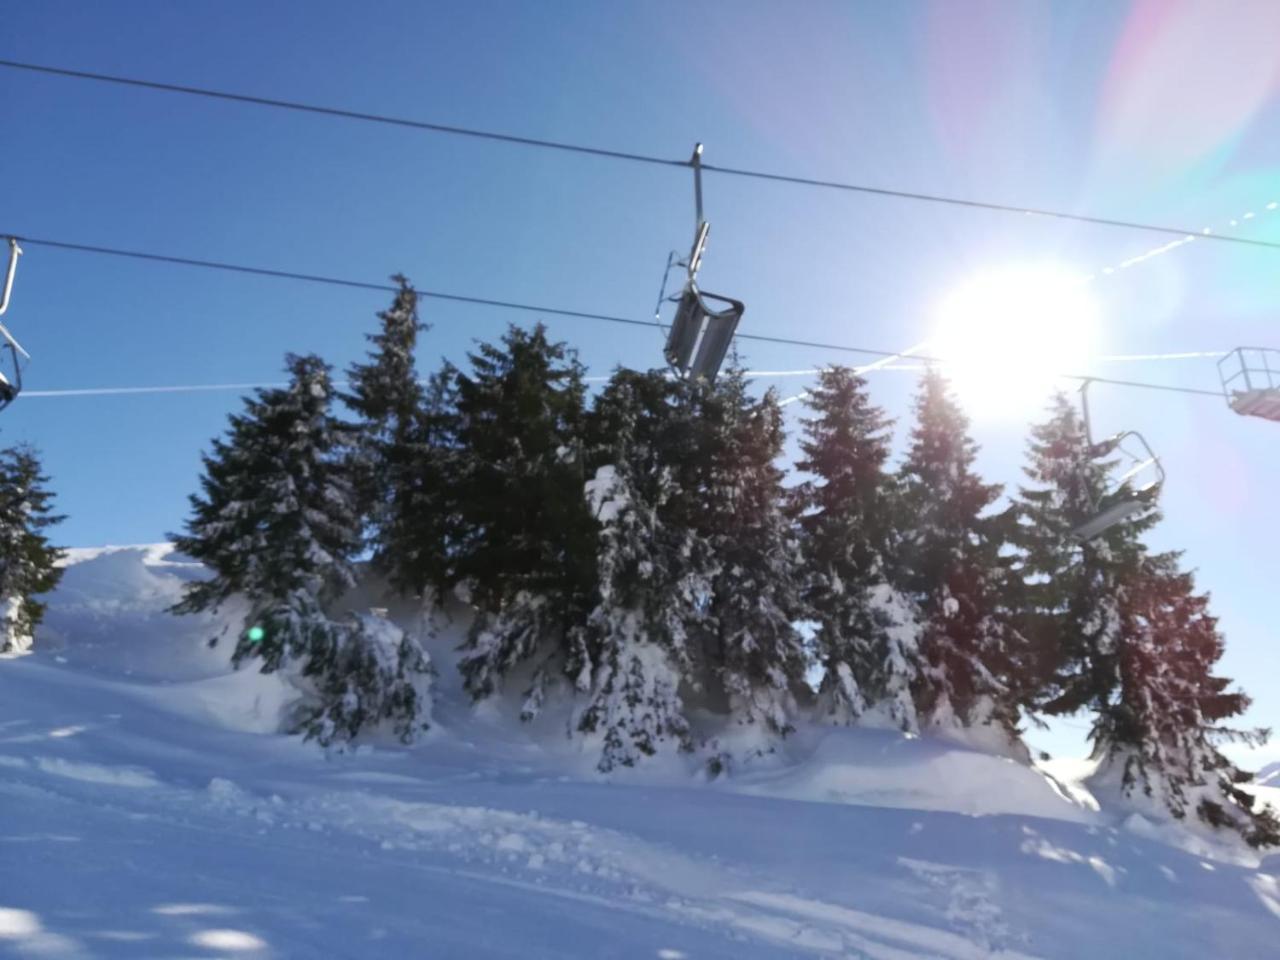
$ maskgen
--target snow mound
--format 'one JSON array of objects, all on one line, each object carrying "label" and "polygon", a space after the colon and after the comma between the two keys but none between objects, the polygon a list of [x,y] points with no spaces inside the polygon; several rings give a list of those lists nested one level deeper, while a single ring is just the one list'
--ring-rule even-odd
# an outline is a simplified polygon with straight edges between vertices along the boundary
[{"label": "snow mound", "polygon": [[139,689],[136,694],[169,711],[215,727],[244,733],[273,734],[280,732],[286,712],[298,695],[297,691],[280,673],[264,674],[247,667],[218,676],[183,683]]},{"label": "snow mound", "polygon": [[49,598],[45,621],[37,631],[36,648],[58,651],[69,664],[103,674],[175,681],[205,677],[225,672],[229,653],[224,649],[210,649],[207,642],[220,633],[224,625],[212,616],[176,616],[168,610],[181,599],[184,584],[203,575],[201,566],[175,553],[171,544],[145,545],[68,550],[61,583]]},{"label": "snow mound", "polygon": [[93,763],[69,761],[59,757],[36,757],[33,764],[42,772],[87,783],[136,788],[150,788],[160,785],[150,770],[136,767],[116,767]]},{"label": "snow mound", "polygon": [[[477,712],[466,699],[452,662],[467,622],[459,613],[422,630],[441,669],[440,705],[447,720],[416,748],[376,744],[329,756],[298,738],[272,735],[294,691],[280,675],[230,670],[228,645],[209,650],[208,635],[232,621],[171,616],[167,610],[198,569],[161,545],[72,552],[64,586],[52,597],[50,641],[0,666],[0,874],[15,879],[0,891],[0,954],[21,956],[468,957],[657,957],[663,960],[771,960],[838,957],[921,958],[1259,957],[1273,954],[1280,907],[1280,854],[1257,863],[1173,845],[1162,823],[1096,806],[1092,765],[1056,763],[1041,771],[969,744],[884,730],[803,726],[779,745],[758,741],[752,759],[710,783],[683,763],[648,765],[607,779],[587,770],[565,735],[565,716],[520,725],[517,691]],[[409,604],[392,605],[386,616],[409,629],[428,618]],[[379,601],[371,579],[347,601],[357,610]],[[723,735],[736,748],[752,745],[746,728]]]},{"label": "snow mound", "polygon": [[169,610],[181,599],[185,583],[203,576],[203,566],[175,552],[171,543],[68,549],[62,581],[49,598],[45,622],[37,633],[37,650],[55,652],[60,662],[100,677],[155,681],[132,689],[132,695],[209,725],[246,733],[277,733],[282,716],[296,692],[279,674],[263,675],[250,667],[237,671],[230,668],[230,640],[211,647],[209,640],[226,635],[238,610],[230,604],[221,618],[208,615],[175,615]]},{"label": "snow mound", "polygon": [[809,758],[782,770],[745,776],[736,789],[752,794],[820,802],[929,811],[944,811],[974,816],[1016,814],[1081,823],[1094,823],[1094,811],[1035,768],[934,737],[910,737],[891,731],[842,728],[810,732],[818,741]]}]

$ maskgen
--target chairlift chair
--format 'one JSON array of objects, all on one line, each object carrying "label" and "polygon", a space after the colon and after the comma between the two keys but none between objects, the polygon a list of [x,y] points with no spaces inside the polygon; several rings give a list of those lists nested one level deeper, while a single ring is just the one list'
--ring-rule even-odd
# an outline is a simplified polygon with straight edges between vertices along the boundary
[{"label": "chairlift chair", "polygon": [[[683,261],[674,254],[669,255],[655,314],[660,320],[663,304],[672,300],[677,304],[664,352],[667,363],[689,379],[702,378],[712,383],[722,365],[745,308],[741,301],[700,290],[696,282],[709,234],[710,224],[703,218],[701,180],[701,144],[697,144],[690,161],[695,177],[696,232],[690,252]],[[667,283],[672,266],[684,266],[687,278],[680,293],[671,297],[666,296]],[[712,304],[724,304],[719,309]]]},{"label": "chairlift chair", "polygon": [[[6,408],[20,393],[22,386],[22,361],[30,357],[4,325],[0,323],[0,411]],[[8,239],[10,253],[7,271],[2,293],[0,293],[0,317],[8,310],[17,263],[22,251],[15,238]]]},{"label": "chairlift chair", "polygon": [[[686,285],[679,299],[665,351],[666,358],[669,363],[692,378],[702,377],[713,382],[723,362],[745,308],[743,302],[700,291],[691,279]],[[725,308],[717,310],[708,305],[707,300],[727,304]]]},{"label": "chairlift chair", "polygon": [[1219,360],[1218,366],[1224,394],[1230,407],[1239,414],[1280,422],[1280,349],[1256,347],[1238,347]]},{"label": "chairlift chair", "polygon": [[[1,351],[10,358],[5,362],[15,377],[11,381],[2,368],[0,370],[0,411],[4,410],[17,396],[21,390],[21,373],[12,342],[6,342]],[[4,329],[0,327],[0,333]]]},{"label": "chairlift chair", "polygon": [[1119,453],[1125,458],[1119,468],[1123,471],[1109,480],[1107,493],[1091,502],[1091,516],[1072,531],[1072,537],[1082,543],[1090,542],[1111,528],[1151,509],[1157,501],[1166,477],[1162,464],[1145,438],[1137,431],[1123,431],[1098,443],[1093,442],[1088,399],[1088,388],[1091,381],[1086,380],[1081,391],[1085,430],[1091,457],[1096,460]]}]

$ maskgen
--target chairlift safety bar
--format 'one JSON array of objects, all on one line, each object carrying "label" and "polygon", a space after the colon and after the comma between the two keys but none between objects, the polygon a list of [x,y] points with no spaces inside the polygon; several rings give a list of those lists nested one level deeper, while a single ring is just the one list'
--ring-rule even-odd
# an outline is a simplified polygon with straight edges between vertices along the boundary
[{"label": "chairlift safety bar", "polygon": [[[1157,473],[1159,477],[1163,472],[1160,468],[1159,460],[1155,457],[1149,457],[1136,463],[1116,480],[1117,486],[1122,486],[1148,468],[1153,466],[1157,467]],[[1160,483],[1163,478],[1159,479],[1141,489],[1147,489]]]},{"label": "chairlift safety bar", "polygon": [[2,324],[0,324],[0,336],[3,340],[3,345],[8,345],[25,359],[30,360],[30,355]]},{"label": "chairlift safety bar", "polygon": [[[1245,392],[1257,389],[1273,390],[1280,389],[1280,349],[1263,347],[1236,347],[1218,361],[1219,372],[1224,393],[1230,401],[1234,384],[1242,378]],[[1239,365],[1229,376],[1226,364],[1234,359]]]}]

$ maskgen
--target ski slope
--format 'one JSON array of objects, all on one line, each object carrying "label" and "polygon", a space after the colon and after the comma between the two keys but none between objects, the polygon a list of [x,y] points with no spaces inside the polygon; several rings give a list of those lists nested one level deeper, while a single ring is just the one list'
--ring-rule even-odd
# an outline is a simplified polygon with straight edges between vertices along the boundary
[{"label": "ski slope", "polygon": [[437,723],[427,741],[412,749],[381,745],[333,756],[271,731],[288,696],[279,679],[225,668],[226,651],[202,645],[218,624],[162,612],[196,569],[157,547],[75,552],[34,655],[0,660],[0,957],[528,958],[913,958],[1271,957],[1280,934],[1280,856],[1263,861],[1190,835],[1173,845],[1169,829],[1096,805],[1081,787],[964,747],[877,731],[803,730],[774,763],[711,783],[669,763],[605,780],[554,727],[519,728],[501,703],[474,711],[459,694],[448,643],[432,650],[438,666]]}]

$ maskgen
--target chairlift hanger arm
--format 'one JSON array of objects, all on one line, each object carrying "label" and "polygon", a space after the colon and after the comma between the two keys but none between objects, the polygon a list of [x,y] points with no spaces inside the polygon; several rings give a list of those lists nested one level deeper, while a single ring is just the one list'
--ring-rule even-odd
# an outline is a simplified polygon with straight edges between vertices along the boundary
[{"label": "chairlift hanger arm", "polygon": [[1082,383],[1080,389],[1082,411],[1086,440],[1091,449],[1094,444],[1092,436],[1092,431],[1090,411],[1088,400],[1088,390],[1093,380],[1086,378]]},{"label": "chairlift hanger arm", "polygon": [[[18,260],[23,251],[15,237],[8,237],[9,257],[3,289],[0,293],[0,317],[6,312],[10,303],[13,284],[15,279]],[[15,368],[17,364],[17,355],[21,354],[23,358],[30,359],[29,355],[25,350],[16,340],[3,324],[0,324],[0,348],[7,347],[14,356]]]},{"label": "chairlift hanger arm", "polygon": [[709,235],[709,224],[705,218],[703,208],[702,177],[702,165],[701,160],[703,149],[702,143],[696,143],[689,162],[694,175],[695,221],[695,237],[686,264],[689,283],[695,282]]},{"label": "chairlift hanger arm", "polygon": [[10,250],[6,276],[2,294],[0,294],[0,317],[7,311],[10,301],[12,288],[16,272],[18,259],[23,252],[16,238],[9,236],[8,241]]},{"label": "chairlift hanger arm", "polygon": [[709,235],[709,223],[703,219],[699,224],[696,230],[694,242],[686,264],[689,281],[693,283],[699,271]]},{"label": "chairlift hanger arm", "polygon": [[704,222],[702,186],[702,159],[703,144],[699,142],[695,146],[689,162],[694,172],[695,202],[696,225],[699,230]]}]

